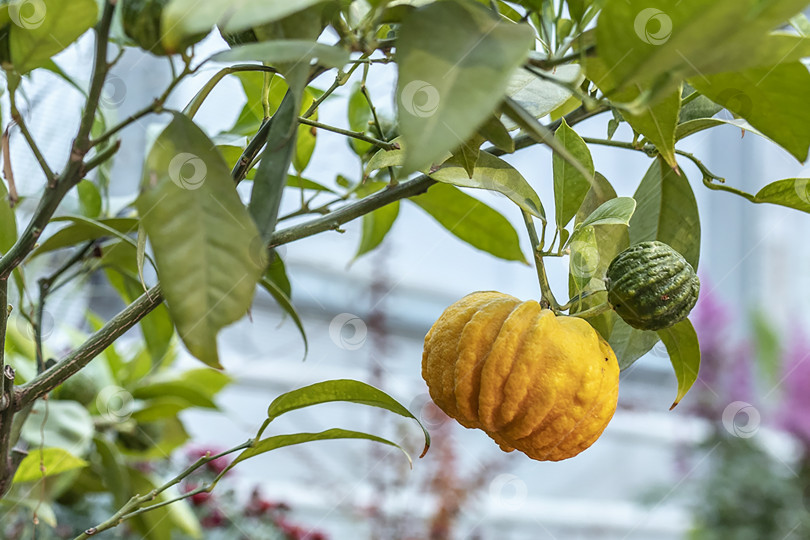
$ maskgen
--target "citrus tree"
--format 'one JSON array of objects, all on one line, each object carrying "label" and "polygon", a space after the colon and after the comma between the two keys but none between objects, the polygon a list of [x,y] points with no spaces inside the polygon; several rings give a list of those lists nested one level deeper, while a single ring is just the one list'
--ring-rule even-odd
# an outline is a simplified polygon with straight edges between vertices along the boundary
[{"label": "citrus tree", "polygon": [[[472,295],[447,309],[427,338],[422,371],[437,404],[467,427],[481,427],[506,450],[518,449],[537,459],[566,459],[593,444],[615,411],[619,374],[662,340],[679,383],[674,407],[697,378],[700,360],[696,334],[686,317],[697,299],[700,220],[693,190],[708,189],[810,213],[808,178],[774,179],[755,194],[741,191],[677,144],[695,133],[728,124],[768,139],[803,163],[810,147],[810,74],[801,59],[810,55],[808,0],[567,0],[419,0],[3,0],[0,4],[0,51],[11,115],[3,142],[5,184],[0,209],[0,336],[4,341],[0,403],[0,495],[6,503],[30,505],[47,521],[49,501],[109,491],[121,509],[100,524],[88,523],[82,539],[127,522],[143,533],[163,539],[173,527],[195,533],[182,499],[209,491],[232,466],[276,448],[324,439],[361,438],[398,446],[376,435],[339,429],[268,436],[267,425],[287,411],[331,401],[354,402],[414,418],[406,408],[378,389],[354,380],[325,381],[281,395],[269,405],[266,420],[253,438],[218,455],[205,455],[176,477],[156,479],[133,465],[178,448],[187,438],[177,412],[192,407],[214,407],[212,399],[228,382],[217,349],[217,332],[247,315],[258,287],[268,290],[302,332],[279,247],[362,219],[358,257],[378,247],[398,217],[400,204],[416,204],[461,241],[502,260],[525,261],[512,221],[472,196],[469,188],[499,192],[515,203],[514,214],[530,241],[539,284],[538,300],[525,302],[495,292]],[[20,110],[25,79],[44,69],[62,78],[85,98],[78,123],[65,163],[47,163]],[[76,337],[73,350],[52,359],[42,321],[50,294],[63,285],[93,272],[107,279],[128,305],[108,321],[90,317],[92,334]],[[111,69],[130,46],[164,59],[174,73],[166,89],[130,117],[112,120],[100,105]],[[166,121],[144,160],[140,193],[124,207],[113,207],[107,195],[122,130],[150,114]],[[236,119],[223,119],[222,132],[242,136],[246,144],[220,144],[194,122],[212,91],[225,78],[238,78],[248,102]],[[618,197],[608,178],[596,171],[589,149],[597,145],[647,155],[650,165],[632,197]],[[324,131],[347,137],[346,152],[362,165],[363,174],[322,184],[307,178],[306,168]],[[17,130],[41,168],[41,188],[33,213],[18,213],[8,130]],[[504,154],[553,151],[553,165],[546,175],[555,197],[544,202]],[[96,46],[84,80],[70,79],[53,57],[88,32]],[[396,65],[395,119],[380,114],[366,86],[387,63]],[[231,453],[234,459],[215,479],[186,494],[172,490],[187,474]],[[179,84],[213,66],[218,68],[181,111],[165,105]],[[350,89],[343,127],[317,121],[320,105],[342,87]],[[172,370],[174,336],[201,364],[199,370]],[[544,265],[568,264],[569,290],[552,292]],[[195,44],[214,31],[225,39],[220,51],[210,57],[195,54]],[[594,116],[604,119],[604,138],[582,137],[575,125]],[[125,353],[114,346],[124,333],[137,325],[143,337],[141,347]],[[135,398],[123,421],[107,421],[121,412],[120,396]],[[296,212],[278,214],[284,198],[301,203]],[[46,490],[31,496],[30,485],[47,477]],[[633,138],[613,138],[622,122]],[[71,439],[66,447],[47,430]],[[684,162],[700,176],[687,179]],[[147,283],[152,267],[160,281]]]}]

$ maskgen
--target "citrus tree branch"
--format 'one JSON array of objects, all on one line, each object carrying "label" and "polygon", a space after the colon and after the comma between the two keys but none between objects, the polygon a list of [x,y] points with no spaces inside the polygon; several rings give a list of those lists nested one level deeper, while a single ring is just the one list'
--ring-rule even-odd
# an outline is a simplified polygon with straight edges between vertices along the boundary
[{"label": "citrus tree branch", "polygon": [[116,512],[113,516],[96,526],[87,529],[73,540],[86,540],[104,531],[114,528],[130,518],[190,497],[198,493],[213,489],[215,482],[188,492],[174,498],[151,505],[144,506],[148,503],[155,500],[157,496],[178,484],[192,473],[208,463],[217,459],[247,448],[255,442],[252,438],[243,443],[214,455],[207,454],[201,457],[180,473],[160,486],[143,495],[135,495]]},{"label": "citrus tree branch", "polygon": [[96,47],[94,67],[88,97],[77,135],[73,142],[69,162],[57,179],[49,181],[34,213],[26,228],[14,244],[0,260],[0,279],[7,279],[10,274],[29,254],[67,192],[81,180],[86,170],[86,166],[83,160],[90,147],[89,136],[108,69],[106,60],[109,32],[115,5],[114,0],[108,0],[105,4],[103,15],[96,28]]},{"label": "citrus tree branch", "polygon": [[[80,346],[64,357],[51,368],[15,389],[15,409],[19,410],[46,394],[80,370],[96,356],[160,304],[163,300],[158,284],[139,297],[92,335]],[[383,189],[369,196],[341,207],[323,216],[275,232],[268,243],[268,248],[272,248],[308,237],[325,231],[338,229],[344,224],[396,201],[423,193],[436,182],[427,176],[421,175],[413,179]],[[572,125],[602,111],[586,111],[582,109],[573,112],[566,116],[568,123]],[[524,148],[537,143],[532,138],[522,136],[515,139],[516,148]],[[489,147],[491,154],[502,155],[502,151]],[[547,127],[553,129],[559,125],[559,121]]]}]

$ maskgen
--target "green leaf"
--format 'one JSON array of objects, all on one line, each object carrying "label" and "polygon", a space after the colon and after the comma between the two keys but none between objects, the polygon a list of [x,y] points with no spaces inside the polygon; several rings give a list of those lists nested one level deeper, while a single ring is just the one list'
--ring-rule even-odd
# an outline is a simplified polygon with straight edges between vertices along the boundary
[{"label": "green leaf", "polygon": [[292,319],[299,331],[304,342],[305,349],[304,354],[304,359],[308,353],[308,339],[301,319],[290,299],[288,294],[284,290],[278,283],[264,276],[259,282],[273,297],[279,305]]},{"label": "green leaf", "polygon": [[322,191],[332,193],[337,193],[332,189],[311,180],[304,178],[299,175],[288,175],[286,186],[317,191]]},{"label": "green leaf", "polygon": [[203,388],[198,388],[197,386],[181,380],[170,380],[154,382],[147,380],[132,390],[132,396],[137,399],[144,400],[166,397],[174,397],[184,400],[190,405],[196,407],[212,409],[218,409],[217,405],[211,399]]},{"label": "green leaf", "polygon": [[275,250],[271,256],[271,262],[264,274],[264,278],[275,284],[286,296],[291,297],[292,289],[286,270],[286,266],[281,257]]},{"label": "green leaf", "polygon": [[510,136],[509,132],[499,118],[495,115],[491,115],[478,129],[478,134],[490,142],[499,149],[507,153],[512,153],[515,149],[514,141]]},{"label": "green leaf", "polygon": [[576,291],[583,291],[586,287],[596,275],[599,269],[600,260],[597,240],[594,227],[590,226],[581,226],[572,235],[569,245],[570,252],[569,263],[569,274],[573,282]]},{"label": "green leaf", "polygon": [[274,41],[246,44],[215,54],[210,60],[218,62],[233,62],[260,61],[268,65],[275,65],[279,63],[296,63],[301,62],[308,65],[312,59],[316,59],[319,65],[332,68],[339,68],[345,65],[350,59],[349,51],[342,48],[306,40],[290,39],[279,39]]},{"label": "green leaf", "polygon": [[611,67],[615,79],[623,87],[636,82],[666,81],[676,84],[682,79],[738,70],[759,66],[770,66],[807,56],[806,45],[799,36],[769,35],[770,31],[787,22],[788,18],[806,8],[806,0],[777,0],[766,2],[759,0],[688,0],[675,3],[662,0],[613,0],[606,3],[599,18],[596,30],[597,51],[606,64]]},{"label": "green leaf", "polygon": [[153,248],[158,274],[170,314],[186,346],[193,355],[210,366],[220,367],[215,338],[219,330],[244,316],[252,301],[256,285],[265,266],[265,249],[256,227],[241,202],[225,162],[204,133],[187,116],[175,114],[174,119],[158,137],[147,158],[141,192],[136,205]]},{"label": "green leaf", "polygon": [[779,205],[810,213],[810,178],[791,178],[776,181],[765,186],[755,196],[757,203],[767,203]]},{"label": "green leaf", "polygon": [[13,23],[9,28],[8,47],[11,54],[11,60],[17,72],[24,74],[47,63],[51,57],[64,49],[88,30],[97,22],[98,8],[95,0],[40,0],[36,2],[12,2],[8,9]]},{"label": "green leaf", "polygon": [[399,68],[397,89],[400,132],[408,144],[404,168],[407,173],[429,167],[443,155],[468,139],[495,109],[506,91],[510,75],[524,60],[533,44],[534,33],[527,24],[515,24],[499,19],[489,10],[475,3],[450,0],[428,4],[410,12],[400,26],[396,44],[396,57]]},{"label": "green leaf", "polygon": [[200,34],[207,34],[216,24],[224,34],[230,34],[279,20],[292,14],[300,12],[309,7],[324,2],[324,0],[297,0],[293,2],[286,0],[235,0],[228,2],[217,0],[171,0],[163,11],[161,23],[161,27],[167,29],[161,39],[165,48],[170,51],[177,51],[184,40],[189,37]]},{"label": "green leaf", "polygon": [[[539,77],[524,69],[520,69],[513,72],[508,85],[506,93],[510,97],[536,119],[541,119],[568,101],[572,96],[571,92],[559,83]],[[583,82],[584,75],[580,66],[576,64],[558,66],[553,72],[546,73],[548,77],[573,86],[577,86]],[[520,127],[517,123],[507,118],[504,123],[510,131]]]},{"label": "green leaf", "polygon": [[[397,401],[381,390],[360,381],[345,379],[338,379],[317,383],[288,392],[275,399],[268,408],[265,426],[281,415],[291,411],[319,404],[338,401],[356,403],[384,409],[404,417],[414,419],[423,431],[425,438],[425,444],[422,456],[426,453],[430,445],[430,434],[415,416]],[[259,438],[263,430],[259,430]]]},{"label": "green leaf", "polygon": [[590,152],[586,144],[578,134],[563,120],[554,137],[585,169],[589,173],[588,177],[572,166],[561,156],[555,153],[553,157],[553,166],[555,205],[555,217],[558,228],[564,228],[573,218],[583,201],[591,186],[592,178],[594,174],[594,167]]},{"label": "green leaf", "polygon": [[463,166],[453,160],[448,161],[439,169],[429,175],[434,180],[462,187],[485,189],[501,193],[517,204],[520,208],[541,219],[545,220],[545,214],[542,203],[534,189],[516,169],[503,160],[487,152],[481,151],[476,162],[472,177],[468,176],[467,172]]},{"label": "green leaf", "polygon": [[798,61],[771,67],[754,68],[744,71],[697,77],[690,79],[690,84],[703,94],[737,115],[743,117],[755,128],[789,152],[798,160],[802,162],[806,160],[810,146],[810,109],[806,105],[807,90],[810,86],[810,73],[804,64]]},{"label": "green leaf", "polygon": [[369,434],[365,433],[341,429],[330,429],[316,433],[301,433],[285,435],[281,435],[269,437],[258,442],[253,446],[243,451],[231,464],[229,468],[249,458],[280,448],[288,446],[310,442],[325,440],[346,439],[364,439],[395,447],[402,451],[408,460],[412,465],[412,461],[408,453],[399,445],[389,440]]},{"label": "green leaf", "polygon": [[267,138],[267,143],[255,176],[248,211],[257,225],[262,238],[267,242],[275,229],[283,191],[294,152],[297,135],[297,101],[293,92],[288,91],[273,118]]},{"label": "green leaf", "polygon": [[743,130],[751,132],[764,137],[762,133],[757,130],[746,121],[741,119],[701,118],[700,119],[690,120],[678,125],[675,134],[676,141],[687,137],[695,133],[721,125],[729,125],[734,126]]},{"label": "green leaf", "polygon": [[426,193],[412,197],[409,199],[429,214],[450,232],[462,240],[475,247],[502,259],[525,262],[524,256],[521,250],[517,233],[508,220],[496,211],[476,199],[465,194],[452,185],[440,183],[430,187]]},{"label": "green leaf", "polygon": [[[362,90],[362,86],[360,82],[356,82],[350,94],[347,109],[349,128],[353,131],[364,133],[369,130],[369,123],[373,118],[372,112],[367,99]],[[349,143],[351,147],[357,155],[363,156],[374,147],[371,143],[353,138],[349,138]]]},{"label": "green leaf", "polygon": [[[399,149],[388,150],[382,149],[378,150],[371,158],[366,165],[364,172],[364,178],[368,178],[372,171],[389,167],[399,167],[405,164],[407,147],[408,143],[402,137],[398,137],[389,142],[399,145]],[[452,157],[452,153],[448,150],[443,153],[441,157],[436,160],[434,166],[440,165]],[[426,173],[430,170],[426,168],[421,172]]]},{"label": "green leaf", "polygon": [[[138,275],[139,265],[137,258],[137,250],[133,250],[130,244],[119,243],[108,245],[103,249],[102,262],[105,268],[105,272],[110,283],[118,292],[128,305],[144,293],[143,285]],[[139,322],[142,333],[152,360],[157,363],[163,359],[169,350],[174,331],[174,327],[165,304],[160,304]]]},{"label": "green leaf", "polygon": [[656,159],[646,173],[633,197],[637,203],[636,211],[630,221],[629,231],[631,245],[647,241],[657,240],[667,244],[683,255],[693,268],[697,269],[700,252],[700,222],[696,200],[690,184],[684,173],[678,174],[664,164],[661,159]]},{"label": "green leaf", "polygon": [[[713,117],[717,113],[722,110],[722,106],[718,105],[705,96],[696,91],[691,85],[685,84],[682,93],[682,104],[679,116],[679,123],[682,124],[694,120]],[[683,103],[688,96],[690,100],[688,103]],[[695,92],[698,96],[694,97]]]},{"label": "green leaf", "polygon": [[700,366],[701,354],[697,335],[690,321],[686,319],[671,327],[657,331],[658,335],[666,347],[678,382],[678,388],[677,395],[670,409],[675,407],[687,393],[697,379]]},{"label": "green leaf", "polygon": [[362,221],[362,234],[361,241],[356,254],[354,258],[356,259],[379,246],[392,227],[399,214],[399,200],[364,215]]},{"label": "green leaf", "polygon": [[[622,110],[621,115],[636,132],[642,134],[649,142],[653,144],[662,156],[672,168],[677,168],[677,163],[675,157],[675,132],[678,124],[681,104],[681,85],[677,83],[653,103],[639,106],[638,111],[632,114],[627,110]],[[614,74],[609,66],[605,64],[601,58],[595,57],[589,57],[586,62],[588,76],[604,93],[609,94],[612,101],[629,103],[633,102],[641,96],[643,88],[638,84],[615,90]]]},{"label": "green leaf", "polygon": [[8,198],[8,191],[4,182],[0,181],[0,251],[4,254],[13,246],[17,239],[17,227],[14,209],[10,205]]},{"label": "green leaf", "polygon": [[317,128],[302,124],[297,125],[297,133],[294,156],[293,154],[292,164],[298,174],[302,173],[310,163],[315,147],[317,140]]},{"label": "green leaf", "polygon": [[112,494],[116,505],[119,507],[126,503],[132,495],[129,478],[126,467],[124,465],[124,459],[116,447],[104,437],[97,434],[94,438],[96,452],[99,457],[101,476],[105,485]]},{"label": "green leaf", "polygon": [[88,180],[81,180],[77,186],[80,211],[86,217],[94,219],[100,215],[102,208],[102,201],[100,193],[98,189],[94,183]]},{"label": "green leaf", "polygon": [[627,197],[622,197],[609,200],[604,203],[594,210],[581,224],[582,227],[600,225],[627,225],[629,222],[636,208],[636,202],[633,198]]},{"label": "green leaf", "polygon": [[453,162],[463,168],[468,178],[472,178],[474,173],[475,166],[480,154],[480,146],[485,141],[483,137],[476,133],[468,140],[452,151]]},{"label": "green leaf", "polygon": [[76,401],[68,400],[51,400],[47,402],[48,411],[45,419],[46,402],[38,402],[25,422],[21,431],[21,438],[32,447],[39,447],[42,443],[42,435],[44,434],[44,446],[61,448],[76,456],[85,456],[92,442],[94,431],[94,425],[91,417],[87,409]]},{"label": "green leaf", "polygon": [[52,222],[68,221],[73,223],[59,230],[43,242],[33,251],[32,256],[37,256],[58,249],[72,246],[88,241],[111,236],[119,239],[136,248],[136,242],[127,235],[136,231],[138,227],[138,218],[107,218],[95,220],[81,216],[62,216],[51,219]]},{"label": "green leaf", "polygon": [[608,341],[615,353],[619,362],[620,371],[628,368],[637,360],[652,349],[655,344],[659,341],[659,335],[651,331],[640,330],[633,328],[623,321],[615,312],[611,312],[614,316],[610,337]]},{"label": "green leaf", "polygon": [[[40,480],[44,476],[52,476],[64,472],[82,468],[88,465],[86,461],[75,456],[69,452],[61,448],[33,448],[22,461],[13,478],[13,482],[31,482]],[[41,470],[41,463],[45,471]]]}]

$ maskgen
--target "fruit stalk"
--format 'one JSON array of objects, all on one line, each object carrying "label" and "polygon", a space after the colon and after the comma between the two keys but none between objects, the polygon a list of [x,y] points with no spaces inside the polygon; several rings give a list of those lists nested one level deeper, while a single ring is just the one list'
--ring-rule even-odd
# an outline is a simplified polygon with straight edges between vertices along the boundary
[{"label": "fruit stalk", "polygon": [[523,209],[522,213],[529,237],[533,252],[538,279],[541,291],[541,305],[548,307],[556,314],[560,314],[560,307],[554,296],[550,286],[543,262],[542,249],[533,221],[532,216]]}]

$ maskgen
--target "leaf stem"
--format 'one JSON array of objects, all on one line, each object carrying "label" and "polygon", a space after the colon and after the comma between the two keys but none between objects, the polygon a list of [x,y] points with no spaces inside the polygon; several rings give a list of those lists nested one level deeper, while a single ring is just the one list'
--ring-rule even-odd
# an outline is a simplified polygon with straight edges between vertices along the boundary
[{"label": "leaf stem", "polygon": [[583,318],[587,318],[594,317],[612,309],[609,303],[605,302],[605,303],[595,306],[580,312],[573,314],[573,316]]},{"label": "leaf stem", "polygon": [[399,148],[398,143],[392,143],[368,136],[364,133],[347,130],[308,119],[304,117],[299,117],[298,121],[303,124],[309,125],[315,127],[367,142],[385,150],[395,150]]},{"label": "leaf stem", "polygon": [[555,314],[560,312],[560,307],[555,298],[551,289],[545,269],[542,253],[542,249],[531,214],[521,209],[521,212],[525,223],[532,248],[532,251],[541,291],[541,303],[545,307],[549,307]]}]

